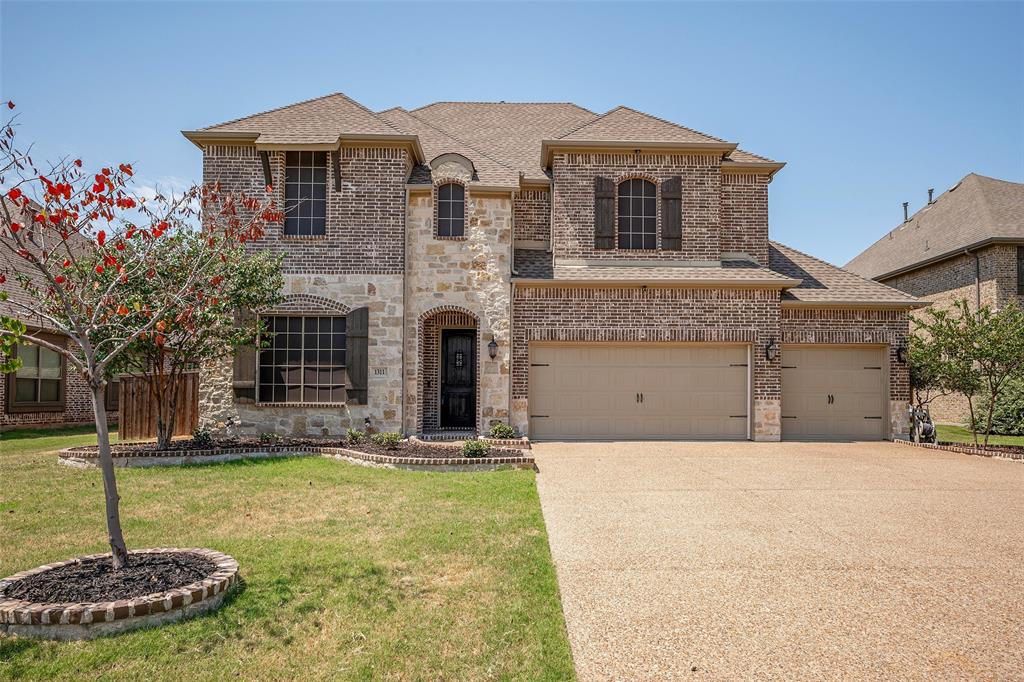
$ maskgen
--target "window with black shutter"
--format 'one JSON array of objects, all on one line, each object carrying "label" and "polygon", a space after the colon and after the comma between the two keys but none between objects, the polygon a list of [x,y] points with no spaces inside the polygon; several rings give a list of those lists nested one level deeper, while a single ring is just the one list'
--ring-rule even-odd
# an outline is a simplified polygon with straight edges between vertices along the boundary
[{"label": "window with black shutter", "polygon": [[269,336],[269,344],[259,350],[259,401],[265,403],[345,403],[346,337],[346,318],[341,316],[274,316],[265,318],[264,328]]},{"label": "window with black shutter", "polygon": [[657,211],[656,186],[651,182],[641,179],[628,179],[618,185],[618,248],[623,249],[655,249],[657,245]]},{"label": "window with black shutter", "polygon": [[327,152],[299,151],[301,152],[286,152],[285,183],[285,215],[284,234],[290,236],[323,236],[326,230]]},{"label": "window with black shutter", "polygon": [[1024,246],[1017,246],[1017,294],[1024,297]]}]

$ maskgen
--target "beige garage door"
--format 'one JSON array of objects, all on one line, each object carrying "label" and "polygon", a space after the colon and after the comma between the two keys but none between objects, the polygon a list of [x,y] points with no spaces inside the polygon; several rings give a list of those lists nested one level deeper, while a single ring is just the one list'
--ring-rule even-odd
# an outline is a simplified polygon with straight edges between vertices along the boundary
[{"label": "beige garage door", "polygon": [[782,353],[782,438],[797,439],[832,439],[875,440],[884,438],[884,349],[874,348],[783,346]]},{"label": "beige garage door", "polygon": [[747,414],[748,352],[746,346],[619,345],[603,344],[548,346],[531,344],[530,391],[530,436],[541,439],[660,439],[673,438],[741,439],[747,438]]}]

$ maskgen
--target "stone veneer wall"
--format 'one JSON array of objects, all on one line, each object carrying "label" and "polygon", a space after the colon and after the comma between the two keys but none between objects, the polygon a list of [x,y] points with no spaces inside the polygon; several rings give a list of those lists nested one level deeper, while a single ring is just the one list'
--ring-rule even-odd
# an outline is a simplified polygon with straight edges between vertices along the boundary
[{"label": "stone veneer wall", "polygon": [[546,190],[532,189],[520,191],[515,195],[514,204],[514,239],[549,242],[551,235],[550,225],[551,221],[550,192]]},{"label": "stone veneer wall", "polygon": [[[720,159],[713,155],[683,154],[654,154],[560,153],[554,155],[552,166],[554,181],[554,254],[556,258],[579,259],[658,259],[714,261],[720,259],[720,188],[721,182]],[[658,185],[658,250],[594,249],[594,181],[596,177],[608,178],[617,183],[629,178],[644,178]],[[675,176],[682,176],[682,250],[661,251],[661,182]]]},{"label": "stone veneer wall", "polygon": [[766,175],[723,173],[721,184],[721,249],[723,253],[742,253],[751,256],[760,264],[767,265],[769,237],[768,232],[768,191],[769,177]]},{"label": "stone veneer wall", "polygon": [[[68,362],[65,368],[65,405],[62,411],[17,412],[7,413],[7,397],[6,393],[8,376],[0,374],[0,428],[5,429],[26,426],[36,426],[87,423],[94,422],[91,393],[84,379]],[[109,415],[109,421],[117,421],[117,412]]]},{"label": "stone veneer wall", "polygon": [[[492,422],[508,420],[510,350],[510,276],[513,201],[509,195],[475,194],[470,184],[467,188],[465,238],[440,238],[435,237],[434,214],[434,192],[417,192],[410,195],[408,204],[405,330],[405,431],[416,433],[423,427],[423,408],[428,402],[425,392],[437,390],[439,376],[432,376],[433,384],[428,390],[424,370],[437,375],[436,363],[421,368],[421,351],[424,347],[424,323],[437,312],[462,311],[477,319],[478,391],[478,430],[486,430]],[[456,164],[435,171],[435,184],[453,180],[468,182]],[[486,348],[493,336],[498,345],[497,357],[491,361]]]},{"label": "stone veneer wall", "polygon": [[909,378],[909,366],[897,359],[896,348],[907,344],[909,333],[908,313],[904,310],[877,310],[798,308],[783,307],[781,317],[781,344],[878,344],[888,346],[889,366],[889,411],[891,436],[906,435],[909,431],[907,409],[910,397]]},{"label": "stone veneer wall", "polygon": [[[364,306],[369,307],[368,352],[368,405],[257,404],[236,401],[233,396],[231,363],[227,362],[204,368],[199,390],[200,424],[216,431],[253,436],[263,433],[276,433],[283,436],[308,437],[339,436],[349,427],[363,430],[365,418],[369,418],[373,428],[382,431],[402,431],[401,396],[403,286],[402,275],[324,275],[285,274],[285,293],[291,297],[285,303],[290,313],[331,314]],[[315,299],[328,299],[333,305],[329,308],[314,305]]]},{"label": "stone veneer wall", "polygon": [[753,344],[753,436],[755,440],[778,440],[781,436],[780,360],[768,361],[760,350],[771,340],[779,337],[780,300],[778,291],[739,289],[693,289],[658,287],[558,287],[521,285],[516,287],[513,305],[513,382],[512,395],[513,425],[526,434],[529,423],[529,346],[531,342],[559,341],[576,342],[739,342]]}]

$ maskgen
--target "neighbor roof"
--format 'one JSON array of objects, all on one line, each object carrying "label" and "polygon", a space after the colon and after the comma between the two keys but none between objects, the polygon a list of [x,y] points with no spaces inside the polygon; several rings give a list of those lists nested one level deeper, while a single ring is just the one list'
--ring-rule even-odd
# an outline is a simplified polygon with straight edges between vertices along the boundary
[{"label": "neighbor roof", "polygon": [[769,245],[769,268],[778,273],[799,280],[800,284],[784,291],[782,297],[783,303],[846,305],[871,305],[905,307],[918,307],[926,305],[913,296],[831,264],[776,242],[772,241]]},{"label": "neighbor roof", "polygon": [[960,253],[965,249],[999,241],[1024,241],[1024,184],[996,179],[971,173],[954,186],[883,237],[848,263],[846,268],[863,276],[875,279],[883,279]]}]

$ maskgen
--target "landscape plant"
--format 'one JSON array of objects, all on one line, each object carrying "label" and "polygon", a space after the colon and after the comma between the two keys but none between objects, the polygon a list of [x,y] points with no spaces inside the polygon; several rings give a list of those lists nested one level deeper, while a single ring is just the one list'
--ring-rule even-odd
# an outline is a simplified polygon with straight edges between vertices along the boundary
[{"label": "landscape plant", "polygon": [[371,435],[370,439],[372,443],[390,450],[396,449],[402,440],[402,436],[400,433],[392,432],[379,432]]},{"label": "landscape plant", "polygon": [[490,451],[490,445],[482,440],[476,439],[465,440],[462,446],[461,451],[464,457],[473,458],[477,458],[486,457]]},{"label": "landscape plant", "polygon": [[489,431],[489,437],[497,439],[513,439],[517,437],[517,432],[515,428],[508,424],[499,422],[492,425]]},{"label": "landscape plant", "polygon": [[[133,167],[128,162],[87,171],[82,160],[64,156],[40,168],[16,142],[16,121],[12,116],[0,128],[0,180],[5,199],[0,204],[0,283],[21,288],[20,295],[5,302],[12,314],[0,322],[0,337],[7,348],[13,343],[31,343],[62,355],[70,371],[80,373],[89,389],[96,427],[105,502],[105,516],[114,569],[122,568],[129,559],[120,521],[119,499],[110,446],[105,397],[108,382],[127,351],[142,340],[161,346],[168,344],[169,327],[187,319],[197,319],[227,296],[232,283],[218,277],[225,263],[239,254],[239,246],[262,235],[267,226],[284,219],[265,187],[250,195],[226,192],[217,184],[194,186],[182,192],[144,198],[132,189]],[[55,332],[68,339],[67,344],[57,343],[41,331]],[[186,233],[200,236],[204,248],[196,249],[194,239],[177,237]],[[166,267],[169,256],[176,265],[172,272]]]}]

